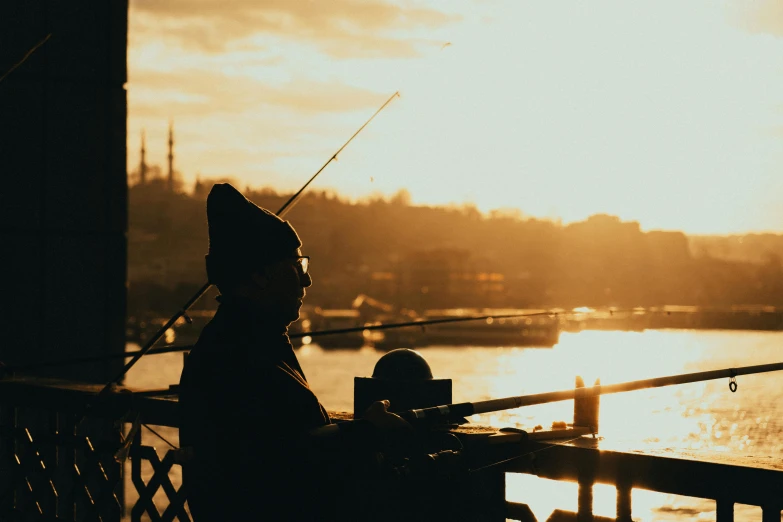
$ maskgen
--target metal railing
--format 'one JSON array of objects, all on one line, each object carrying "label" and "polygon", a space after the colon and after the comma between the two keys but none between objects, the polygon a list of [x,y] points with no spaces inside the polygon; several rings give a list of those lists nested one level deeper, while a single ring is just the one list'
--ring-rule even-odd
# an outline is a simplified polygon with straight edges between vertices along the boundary
[{"label": "metal railing", "polygon": [[[592,507],[592,492],[594,483],[616,486],[616,521],[621,522],[632,522],[632,489],[637,488],[656,492],[715,500],[716,504],[716,518],[718,522],[730,522],[734,520],[734,504],[746,504],[761,507],[763,522],[780,522],[783,508],[783,471],[730,464],[653,455],[600,450],[586,438],[579,442],[553,446],[539,442],[532,442],[526,450],[530,455],[513,461],[503,468],[506,472],[531,474],[542,478],[578,482],[578,511],[574,513],[559,513],[558,520],[593,520]],[[536,518],[519,511],[519,505],[509,504],[509,518],[529,522]]]},{"label": "metal railing", "polygon": [[[119,521],[128,515],[133,522],[142,520],[191,522],[185,490],[180,481],[184,450],[168,449],[161,455],[142,438],[139,422],[172,428],[179,426],[177,396],[162,389],[131,393],[119,387],[96,402],[95,397],[102,386],[33,378],[0,378],[0,520],[83,521]],[[530,440],[524,434],[496,436],[492,445],[466,444],[466,451],[483,452],[500,464],[481,472],[499,500],[504,498],[505,473],[525,473],[548,479],[578,482],[578,512],[555,511],[548,521],[596,521],[609,520],[592,514],[593,484],[610,484],[617,488],[617,522],[632,521],[631,493],[634,488],[715,500],[717,521],[732,522],[734,503],[760,506],[764,522],[780,522],[783,508],[783,471],[722,463],[613,451],[599,450],[593,438],[586,437],[567,443],[553,445],[552,440]],[[537,520],[527,505],[505,501],[505,518],[529,522]],[[130,463],[120,463],[115,457],[126,441]],[[77,425],[89,403],[89,417]]]},{"label": "metal railing", "polygon": [[[177,401],[168,396],[129,393],[121,387],[105,395],[96,403],[95,398],[102,386],[47,379],[25,378],[0,379],[0,520],[80,521],[120,521],[129,512],[131,520],[173,521],[190,522],[184,487],[172,480],[174,466],[181,465],[182,450],[169,449],[161,459],[155,448],[143,443],[141,430],[132,430],[134,418],[158,425],[176,427],[178,423]],[[131,437],[128,455],[131,462],[119,462],[115,457],[123,445],[126,434]],[[128,474],[134,492],[125,492],[125,479]],[[132,497],[132,506],[124,505]],[[89,405],[89,416],[83,416]]]}]

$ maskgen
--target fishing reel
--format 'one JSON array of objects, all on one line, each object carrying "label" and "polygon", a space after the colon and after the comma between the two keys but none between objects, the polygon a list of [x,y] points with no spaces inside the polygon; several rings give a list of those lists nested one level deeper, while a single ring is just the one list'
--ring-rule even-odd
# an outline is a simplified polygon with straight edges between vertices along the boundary
[{"label": "fishing reel", "polygon": [[372,519],[378,521],[406,521],[459,520],[483,521],[482,514],[474,512],[481,503],[475,501],[483,490],[470,470],[468,454],[454,434],[441,433],[437,434],[420,435],[419,447],[407,453],[389,452],[379,454],[377,480],[363,483],[361,493],[363,497],[378,498],[377,492],[381,492],[385,501],[383,516],[374,515]]},{"label": "fishing reel", "polygon": [[468,472],[463,446],[460,440],[451,433],[431,430],[415,430],[402,437],[396,437],[382,447],[376,455],[378,470],[386,479],[408,481],[415,481],[448,480]]},{"label": "fishing reel", "polygon": [[461,450],[443,450],[433,453],[427,453],[411,455],[391,461],[383,453],[379,464],[388,479],[407,481],[449,480],[468,471]]}]

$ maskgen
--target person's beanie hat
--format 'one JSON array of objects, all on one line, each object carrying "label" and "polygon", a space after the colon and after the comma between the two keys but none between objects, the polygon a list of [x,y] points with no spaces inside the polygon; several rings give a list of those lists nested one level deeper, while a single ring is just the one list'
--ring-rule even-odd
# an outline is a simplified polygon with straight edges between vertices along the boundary
[{"label": "person's beanie hat", "polygon": [[301,240],[291,225],[271,212],[252,203],[230,184],[222,183],[213,186],[207,198],[207,215],[209,239],[209,250],[206,256],[206,266],[209,282],[218,285],[231,284],[250,274],[254,270],[283,259],[302,245]]}]

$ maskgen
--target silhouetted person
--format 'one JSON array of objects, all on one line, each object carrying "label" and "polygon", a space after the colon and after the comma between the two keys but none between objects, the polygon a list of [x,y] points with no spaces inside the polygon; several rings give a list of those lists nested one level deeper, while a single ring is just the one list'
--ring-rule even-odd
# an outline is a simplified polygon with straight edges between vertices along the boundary
[{"label": "silhouetted person", "polygon": [[[346,520],[352,508],[343,504],[338,514],[335,503],[343,493],[344,482],[369,469],[367,455],[372,455],[381,434],[408,426],[401,418],[385,410],[389,403],[376,402],[363,420],[335,425],[310,388],[287,336],[288,325],[297,319],[307,287],[312,284],[308,257],[302,255],[300,238],[289,223],[252,203],[227,183],[213,186],[207,200],[209,239],[207,265],[208,279],[220,289],[220,306],[187,358],[180,382],[181,445],[192,449],[192,458],[184,466],[183,477],[194,522],[264,520]],[[367,515],[356,514],[355,518],[369,520]]]}]

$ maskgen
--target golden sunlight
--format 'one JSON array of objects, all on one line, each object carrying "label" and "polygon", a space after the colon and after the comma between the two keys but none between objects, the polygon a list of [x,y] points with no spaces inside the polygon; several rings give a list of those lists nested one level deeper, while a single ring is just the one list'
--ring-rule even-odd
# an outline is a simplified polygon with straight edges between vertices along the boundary
[{"label": "golden sunlight", "polygon": [[783,193],[779,167],[783,162],[783,142],[780,138],[783,74],[778,67],[783,41],[758,34],[743,10],[724,2],[624,2],[605,0],[584,4],[561,2],[524,3],[500,1],[483,4],[426,2],[428,31],[388,27],[384,43],[365,35],[378,52],[370,57],[343,48],[338,29],[299,41],[280,32],[264,33],[247,26],[235,37],[208,32],[213,40],[194,42],[175,30],[159,33],[153,27],[175,27],[149,6],[131,1],[129,109],[129,166],[138,164],[136,140],[143,128],[148,130],[148,157],[164,157],[166,120],[174,117],[179,134],[177,164],[185,181],[197,176],[232,176],[245,184],[291,190],[311,175],[393,91],[402,94],[342,155],[318,184],[355,198],[407,188],[416,204],[475,203],[479,209],[520,208],[527,215],[577,221],[600,211],[640,222],[644,228],[680,229],[693,233],[723,233],[754,230],[779,230],[783,212],[777,203]]}]

